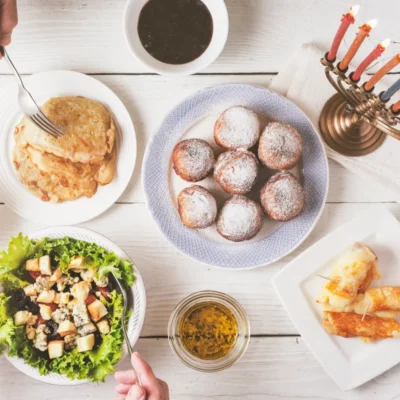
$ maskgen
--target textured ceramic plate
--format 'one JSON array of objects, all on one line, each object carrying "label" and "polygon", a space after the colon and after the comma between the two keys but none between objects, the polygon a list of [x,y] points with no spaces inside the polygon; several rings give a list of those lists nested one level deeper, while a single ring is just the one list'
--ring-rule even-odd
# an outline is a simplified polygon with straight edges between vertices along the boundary
[{"label": "textured ceramic plate", "polygon": [[[85,241],[94,243],[115,254],[122,259],[130,259],[128,255],[114,243],[105,237],[93,231],[83,228],[62,226],[40,230],[28,236],[33,239],[40,239],[45,237],[54,238],[61,238],[65,236]],[[139,338],[142,327],[144,322],[146,309],[146,297],[144,283],[138,270],[135,265],[134,272],[136,279],[134,284],[131,289],[131,295],[134,302],[134,311],[128,322],[128,334],[132,348]],[[25,374],[37,380],[47,383],[58,385],[74,385],[87,383],[87,380],[71,380],[59,374],[53,373],[41,376],[36,369],[24,363],[23,359],[6,356],[12,365]],[[128,353],[125,345],[120,362],[125,358]]]},{"label": "textured ceramic plate", "polygon": [[[328,187],[328,165],[323,145],[320,138],[307,118],[295,105],[283,97],[264,88],[239,84],[217,86],[206,89],[195,94],[173,109],[163,122],[160,128],[148,144],[144,161],[143,184],[148,206],[153,217],[162,232],[170,242],[183,252],[204,263],[224,268],[243,269],[270,264],[293,251],[310,233],[322,212],[326,198]],[[217,153],[223,151],[215,145],[213,137],[213,125],[223,111],[233,105],[245,106],[258,113],[264,123],[270,120],[288,123],[298,129],[302,136],[304,144],[301,166],[292,171],[302,178],[306,195],[306,204],[304,212],[296,218],[286,223],[278,223],[265,219],[261,232],[252,241],[233,243],[222,238],[217,234],[215,225],[203,230],[191,230],[184,227],[179,217],[176,199],[179,191],[191,184],[178,178],[173,171],[171,157],[174,146],[181,140],[196,137],[207,140],[214,148]],[[229,197],[210,177],[198,183],[208,188],[216,197],[219,207]],[[271,172],[265,171],[258,174],[263,176],[249,197],[258,198],[259,190]]]},{"label": "textured ceramic plate", "polygon": [[0,94],[0,188],[5,204],[15,212],[25,218],[47,225],[77,224],[94,218],[112,206],[118,199],[126,188],[133,173],[136,156],[136,139],[133,124],[129,114],[124,105],[112,91],[98,80],[80,73],[68,71],[50,71],[35,74],[23,79],[27,87],[31,92],[38,104],[44,104],[50,97],[65,96],[83,96],[101,102],[112,112],[115,117],[118,132],[116,137],[117,155],[117,165],[116,176],[110,184],[103,187],[99,186],[96,194],[90,199],[83,197],[76,200],[57,204],[42,201],[33,195],[19,180],[12,161],[12,150],[14,146],[14,127],[22,117],[17,101],[17,86],[14,82]]},{"label": "textured ceramic plate", "polygon": [[305,342],[328,373],[341,389],[346,390],[354,388],[372,379],[400,362],[400,339],[388,339],[365,344],[358,338],[344,338],[328,334],[321,325],[322,313],[319,306],[315,301],[324,283],[316,274],[327,276],[331,274],[335,259],[354,242],[361,242],[372,248],[378,257],[378,264],[382,277],[379,281],[375,281],[372,286],[400,286],[400,248],[397,241],[400,236],[400,224],[392,214],[384,208],[375,208],[368,211],[365,215],[346,224],[324,238],[301,254],[273,278],[274,287],[302,337]]}]

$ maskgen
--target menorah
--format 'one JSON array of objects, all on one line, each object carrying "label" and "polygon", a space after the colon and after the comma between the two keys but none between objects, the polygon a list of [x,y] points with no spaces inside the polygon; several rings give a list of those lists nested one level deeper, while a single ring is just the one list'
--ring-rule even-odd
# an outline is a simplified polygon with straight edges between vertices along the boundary
[{"label": "menorah", "polygon": [[336,151],[347,156],[360,156],[368,154],[377,149],[384,141],[387,134],[400,140],[400,112],[394,112],[392,107],[387,107],[387,103],[378,95],[373,93],[374,87],[370,90],[365,90],[365,84],[359,85],[346,71],[342,71],[333,61],[328,61],[328,52],[320,61],[325,67],[325,73],[328,80],[338,93],[331,97],[324,106],[320,116],[320,129],[324,139],[328,145]]}]

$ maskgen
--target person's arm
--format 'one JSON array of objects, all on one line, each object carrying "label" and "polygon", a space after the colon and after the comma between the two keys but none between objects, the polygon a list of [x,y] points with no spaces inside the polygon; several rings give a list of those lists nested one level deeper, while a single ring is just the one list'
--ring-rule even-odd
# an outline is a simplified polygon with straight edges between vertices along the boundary
[{"label": "person's arm", "polygon": [[116,388],[117,393],[121,396],[117,400],[169,400],[169,389],[167,384],[163,381],[156,378],[152,369],[149,365],[137,352],[132,355],[131,362],[133,367],[138,374],[143,387],[137,385],[134,372],[131,370],[116,372],[115,374],[115,378],[119,384]]},{"label": "person's arm", "polygon": [[17,8],[17,0],[0,0],[0,46],[7,46],[11,41],[12,32],[16,25],[18,21]]}]

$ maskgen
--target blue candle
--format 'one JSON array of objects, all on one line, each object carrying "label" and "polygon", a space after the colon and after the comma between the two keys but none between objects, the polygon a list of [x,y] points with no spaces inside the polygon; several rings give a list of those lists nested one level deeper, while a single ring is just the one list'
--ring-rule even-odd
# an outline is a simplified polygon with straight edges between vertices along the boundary
[{"label": "blue candle", "polygon": [[400,90],[400,79],[399,79],[385,92],[382,94],[381,99],[381,100],[385,102],[390,100],[391,97],[399,90]]}]

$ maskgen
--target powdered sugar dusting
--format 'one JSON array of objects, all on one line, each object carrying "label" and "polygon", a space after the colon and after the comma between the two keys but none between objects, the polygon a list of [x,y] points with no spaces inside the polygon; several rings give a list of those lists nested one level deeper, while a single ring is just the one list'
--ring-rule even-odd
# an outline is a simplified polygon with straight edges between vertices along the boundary
[{"label": "powdered sugar dusting", "polygon": [[236,241],[241,241],[250,239],[258,233],[262,225],[262,211],[259,205],[243,196],[234,196],[224,204],[217,222],[217,229],[220,234],[229,240]]},{"label": "powdered sugar dusting", "polygon": [[190,140],[185,140],[179,143],[174,150],[174,154],[176,155],[174,167],[179,175],[184,174],[193,178],[189,180],[200,180],[205,177],[206,177],[213,167],[214,161],[214,154],[212,148],[206,141],[199,139],[188,139]]},{"label": "powdered sugar dusting", "polygon": [[225,191],[235,194],[244,194],[250,192],[257,177],[258,167],[258,162],[253,153],[243,150],[231,151],[223,153],[220,155],[215,166],[214,173],[214,177]]},{"label": "powdered sugar dusting", "polygon": [[272,169],[290,169],[298,162],[302,151],[302,142],[301,137],[297,130],[290,125],[277,122],[268,123],[261,136],[259,146],[259,157],[261,162]]},{"label": "powdered sugar dusting", "polygon": [[261,129],[260,122],[257,114],[247,108],[240,106],[235,106],[226,110],[217,121],[215,127],[215,141],[221,146],[227,149],[232,150],[240,148],[247,149],[256,144],[259,138]]},{"label": "powdered sugar dusting", "polygon": [[303,189],[297,179],[291,173],[285,172],[281,172],[271,177],[261,191],[261,202],[268,215],[273,219],[283,221],[291,219],[298,215],[302,210],[304,206],[305,195]]},{"label": "powdered sugar dusting", "polygon": [[208,227],[215,221],[217,214],[217,206],[215,198],[204,188],[195,184],[194,186],[184,189],[180,194],[178,198],[179,210],[181,218],[186,226],[200,229]]}]

